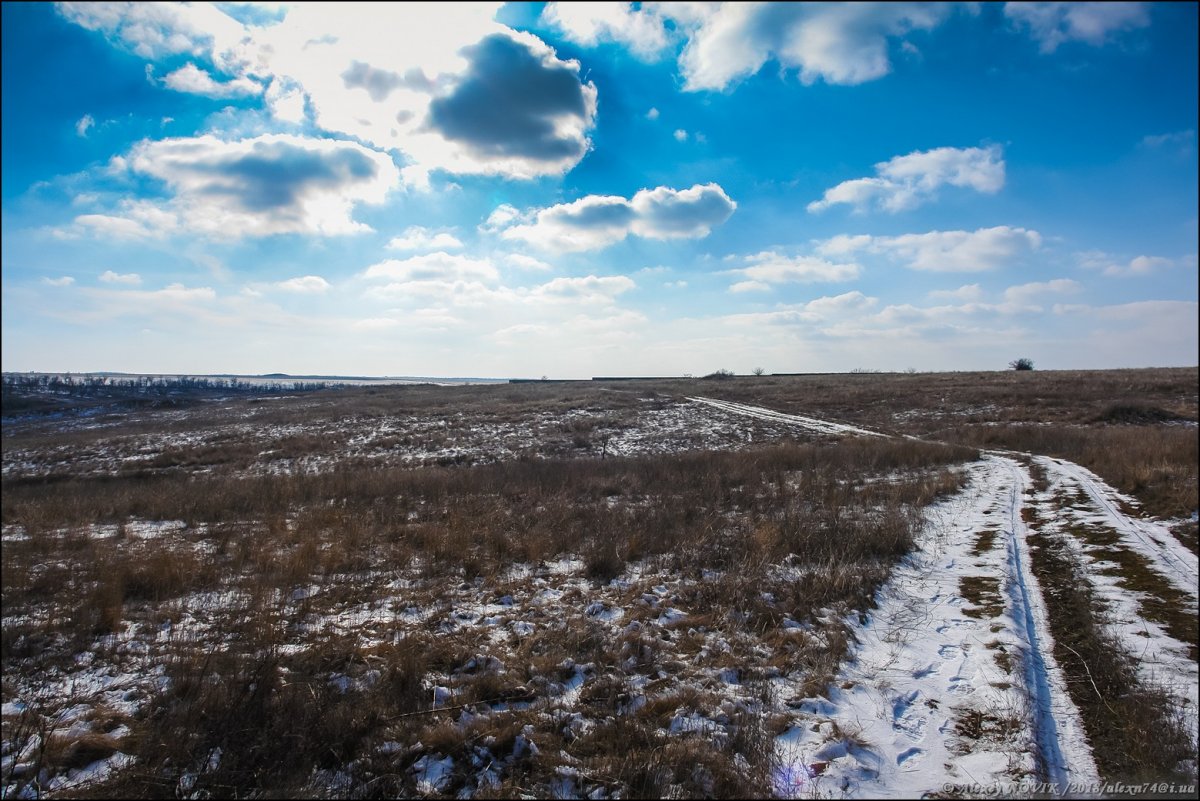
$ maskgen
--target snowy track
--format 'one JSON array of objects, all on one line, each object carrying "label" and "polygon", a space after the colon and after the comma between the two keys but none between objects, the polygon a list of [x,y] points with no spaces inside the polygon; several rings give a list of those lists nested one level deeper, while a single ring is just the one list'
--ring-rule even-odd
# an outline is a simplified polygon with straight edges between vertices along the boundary
[{"label": "snowy track", "polygon": [[764,408],[704,397],[687,397],[688,401],[704,404],[736,414],[774,422],[778,422],[793,425],[815,433],[828,434],[849,434],[865,436],[884,436],[876,432],[849,425],[831,422],[804,416],[787,414]]},{"label": "snowy track", "polygon": [[[806,719],[776,741],[784,768],[777,786],[781,794],[794,796],[908,797],[940,792],[945,785],[1000,785],[1035,779],[1058,787],[1060,795],[1099,780],[1081,715],[1067,692],[1066,676],[1056,661],[1047,608],[1032,566],[1023,507],[1032,505],[1048,534],[1059,538],[1071,523],[1110,529],[1120,539],[1117,547],[1142,555],[1163,580],[1192,598],[1191,614],[1195,615],[1198,592],[1197,558],[1160,523],[1131,517],[1121,510],[1131,503],[1091,472],[1064,459],[1032,456],[1050,480],[1050,492],[1034,495],[1029,470],[1017,458],[1031,455],[990,451],[969,468],[970,484],[962,493],[929,510],[924,535],[876,596],[877,607],[863,626],[852,626],[858,645],[823,698],[807,699],[800,709]],[[1126,590],[1076,543],[1071,546],[1107,611],[1104,621],[1138,665],[1141,679],[1170,691],[1188,719],[1197,708],[1197,666],[1187,647],[1143,615],[1138,594]],[[688,398],[736,414],[795,425],[813,433],[882,436],[861,428],[714,399]],[[1076,497],[1074,506],[1063,506],[1062,495]]]},{"label": "snowy track", "polygon": [[1098,777],[1079,712],[1067,693],[1065,677],[1053,657],[1053,641],[1049,628],[1049,619],[1040,588],[1034,575],[1026,539],[1028,532],[1022,516],[1023,498],[1029,483],[1028,471],[1010,459],[989,455],[984,459],[1008,473],[1011,483],[1007,490],[1007,526],[1004,532],[1010,568],[1008,578],[1012,617],[1020,628],[1025,645],[1024,671],[1026,688],[1033,708],[1034,735],[1039,758],[1039,772],[1044,779],[1064,789],[1072,782],[1077,786],[1097,781]]},{"label": "snowy track", "polygon": [[[1078,713],[1066,692],[1062,674],[1052,656],[1053,647],[1037,582],[1030,571],[1021,510],[1030,479],[1023,468],[1012,460],[990,455],[969,467],[970,483],[962,493],[930,509],[924,535],[916,551],[897,566],[877,597],[877,608],[855,633],[858,645],[824,697],[808,699],[800,709],[805,720],[776,741],[784,765],[779,791],[790,796],[916,797],[941,791],[944,785],[1007,784],[1036,778],[1060,786],[1096,781],[1097,773]],[[973,604],[964,588],[993,586],[997,592],[973,596]]]},{"label": "snowy track", "polygon": [[1197,556],[1180,543],[1163,524],[1134,518],[1120,512],[1120,504],[1130,502],[1094,474],[1079,465],[1061,459],[1039,456],[1033,460],[1047,471],[1052,486],[1062,485],[1082,491],[1091,501],[1096,513],[1094,521],[1117,532],[1126,546],[1148,558],[1158,571],[1179,589],[1197,599],[1199,578]]},{"label": "snowy track", "polygon": [[[1081,715],[1067,692],[1067,679],[1056,660],[1047,607],[1032,567],[1023,508],[1031,504],[1056,537],[1070,521],[1115,531],[1120,547],[1143,556],[1163,580],[1191,597],[1194,616],[1198,594],[1197,558],[1160,523],[1128,516],[1121,509],[1131,503],[1091,472],[1067,460],[1032,456],[1050,479],[1051,491],[1035,498],[1030,471],[1009,452],[988,452],[971,467],[967,490],[930,510],[923,538],[876,595],[877,607],[863,626],[852,626],[859,644],[823,697],[807,699],[801,707],[804,720],[776,740],[783,768],[777,785],[780,794],[793,796],[914,797],[941,792],[945,786],[1000,785],[1032,780],[1053,784],[1061,795],[1099,780]],[[1138,664],[1141,678],[1174,694],[1186,719],[1197,707],[1197,667],[1186,646],[1142,615],[1137,594],[1127,592],[1075,543],[1072,547],[1108,612],[1105,621]],[[818,434],[882,436],[867,429],[720,400],[692,396],[689,400],[736,414],[790,424]],[[1063,492],[1078,499],[1069,509],[1056,497]]]}]

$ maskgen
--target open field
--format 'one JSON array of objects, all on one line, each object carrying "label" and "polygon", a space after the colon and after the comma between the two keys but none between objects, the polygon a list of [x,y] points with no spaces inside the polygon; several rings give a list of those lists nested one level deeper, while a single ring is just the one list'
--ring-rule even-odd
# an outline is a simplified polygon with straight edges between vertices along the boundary
[{"label": "open field", "polygon": [[376,386],[266,394],[197,392],[170,401],[5,390],[3,435],[3,743],[0,788],[5,797],[695,797],[973,796],[972,783],[1160,782],[1195,787],[1197,678],[1197,369],[1078,372],[863,374],[460,386]]}]

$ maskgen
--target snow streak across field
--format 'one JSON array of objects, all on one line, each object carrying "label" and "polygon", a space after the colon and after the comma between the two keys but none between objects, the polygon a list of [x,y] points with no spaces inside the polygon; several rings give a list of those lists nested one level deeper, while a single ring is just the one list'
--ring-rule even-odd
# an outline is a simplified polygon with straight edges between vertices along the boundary
[{"label": "snow streak across field", "polygon": [[[921,797],[931,793],[971,794],[971,787],[1046,782],[1063,794],[1069,789],[1093,785],[1100,780],[1079,711],[1067,693],[1065,676],[1054,657],[1054,642],[1041,589],[1033,573],[1023,509],[1027,506],[1059,536],[1067,523],[1101,525],[1119,534],[1120,546],[1144,556],[1162,578],[1196,599],[1197,559],[1160,524],[1127,516],[1120,508],[1131,503],[1089,471],[1065,460],[1037,457],[1032,460],[1049,475],[1050,490],[1035,494],[1030,469],[1009,454],[986,453],[967,468],[969,481],[965,491],[928,509],[922,536],[876,596],[877,607],[863,622],[851,621],[857,645],[824,696],[805,700],[799,709],[802,720],[775,740],[782,768],[776,782],[778,794],[793,797]],[[1108,626],[1140,666],[1139,676],[1171,691],[1186,716],[1193,716],[1197,706],[1197,668],[1185,645],[1142,616],[1137,597],[1108,576],[1102,559],[1080,558],[1089,580],[1105,600]],[[873,431],[721,401],[691,398],[736,413],[788,423],[809,432],[879,436]],[[1072,491],[1077,504],[1063,509],[1062,490]]]},{"label": "snow streak across field", "polygon": [[837,423],[799,415],[787,414],[764,408],[704,397],[688,397],[687,400],[715,407],[736,414],[768,421],[789,424],[813,433],[824,434],[850,434],[868,436],[883,436],[877,432],[849,425]]}]

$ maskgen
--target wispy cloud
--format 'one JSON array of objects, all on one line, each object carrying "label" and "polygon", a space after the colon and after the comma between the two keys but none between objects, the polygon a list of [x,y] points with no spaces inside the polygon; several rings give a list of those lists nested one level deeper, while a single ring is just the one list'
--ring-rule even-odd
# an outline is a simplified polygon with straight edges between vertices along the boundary
[{"label": "wispy cloud", "polygon": [[1094,250],[1075,254],[1080,267],[1086,270],[1095,271],[1110,277],[1143,277],[1176,266],[1177,260],[1164,257],[1141,255],[1127,259],[1113,256],[1104,252]]},{"label": "wispy cloud", "polygon": [[748,266],[727,271],[727,274],[741,276],[744,280],[731,286],[729,291],[736,292],[761,291],[782,283],[819,283],[842,282],[855,279],[861,274],[862,268],[856,263],[836,263],[812,256],[791,256],[775,251],[766,251],[744,257],[744,261]]},{"label": "wispy cloud", "polygon": [[419,226],[410,226],[400,235],[391,239],[385,247],[392,250],[450,250],[460,249],[464,246],[461,241],[450,233],[445,231],[435,231],[431,229]]},{"label": "wispy cloud", "polygon": [[165,76],[163,84],[173,90],[220,99],[251,96],[262,94],[264,86],[248,78],[242,77],[222,82],[216,80],[206,71],[190,62]]},{"label": "wispy cloud", "polygon": [[1145,3],[1137,2],[1007,2],[1003,12],[1019,28],[1027,29],[1042,53],[1051,53],[1064,43],[1076,41],[1100,47],[1110,40],[1114,34],[1148,26],[1150,22],[1148,9]]},{"label": "wispy cloud", "polygon": [[136,273],[119,274],[111,270],[107,270],[97,277],[101,282],[117,284],[132,285],[136,286],[142,284],[142,279],[140,275]]},{"label": "wispy cloud", "polygon": [[934,199],[939,188],[943,186],[961,187],[987,194],[994,194],[1004,187],[1005,179],[1005,163],[998,145],[985,148],[957,148],[945,147],[898,156],[875,165],[876,176],[845,181],[825,191],[821,200],[811,202],[807,208],[810,213],[820,212],[838,204],[847,204],[859,212],[874,208],[893,213],[915,208]]},{"label": "wispy cloud", "polygon": [[324,293],[332,287],[323,277],[313,275],[301,276],[275,283],[276,287],[286,292],[306,294]]},{"label": "wispy cloud", "polygon": [[934,231],[893,236],[839,236],[816,243],[817,252],[827,255],[842,255],[858,252],[882,254],[910,269],[935,272],[984,272],[1017,262],[1041,247],[1043,237],[1036,231],[1006,225],[972,231]]}]

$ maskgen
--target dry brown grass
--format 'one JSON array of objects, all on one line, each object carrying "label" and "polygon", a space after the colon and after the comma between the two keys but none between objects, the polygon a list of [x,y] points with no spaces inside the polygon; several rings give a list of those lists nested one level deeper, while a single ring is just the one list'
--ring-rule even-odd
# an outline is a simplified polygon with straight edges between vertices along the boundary
[{"label": "dry brown grass", "polygon": [[1197,509],[1197,465],[1200,458],[1196,428],[1173,425],[1148,426],[1111,425],[1107,426],[1009,426],[959,427],[947,439],[979,447],[1007,449],[1065,458],[1090,469],[1115,488],[1138,499],[1149,514],[1169,518],[1186,517]]},{"label": "dry brown grass", "polygon": [[[734,379],[637,387],[584,385],[371,388],[260,403],[240,399],[175,416],[147,409],[102,429],[57,431],[49,426],[4,427],[4,449],[64,457],[46,476],[19,472],[3,481],[3,524],[26,534],[3,548],[5,701],[38,677],[70,674],[76,652],[90,648],[99,660],[165,671],[165,686],[146,697],[121,747],[138,758],[138,765],[89,793],[107,797],[175,795],[190,774],[193,791],[219,796],[332,794],[327,777],[343,770],[351,783],[336,792],[370,798],[415,795],[414,765],[425,756],[455,756],[455,772],[443,794],[540,795],[568,768],[580,795],[596,790],[627,796],[757,796],[769,793],[770,741],[764,727],[786,728],[786,719],[767,720],[758,687],[764,676],[785,676],[805,693],[818,693],[835,673],[850,640],[841,616],[867,608],[898,557],[910,550],[922,507],[960,487],[952,465],[974,457],[975,449],[898,439],[779,444],[729,451],[602,459],[605,435],[628,424],[638,409],[697,392],[884,427],[905,409],[925,413],[1010,398],[1009,420],[1048,416],[1119,432],[1086,397],[1071,407],[1072,383],[1041,374],[989,378],[973,388],[970,375]],[[351,417],[367,426],[406,415],[457,419],[525,422],[553,412],[535,458],[405,467],[353,457],[320,474],[254,475],[246,469],[276,456],[300,460],[349,443],[327,433]],[[71,455],[121,446],[163,432],[197,435],[194,449],[172,445],[140,468],[105,474]],[[1188,412],[1176,372],[1139,376],[1154,407]],[[187,526],[154,539],[90,537],[97,525],[131,526],[137,521],[183,521]],[[279,431],[266,442],[242,440],[225,430],[231,415],[244,414],[250,424]],[[716,708],[713,676],[736,668],[736,708]],[[464,604],[489,604],[500,619],[495,629],[454,620]],[[915,417],[908,428],[954,426],[971,447],[981,444],[960,418]],[[672,720],[685,712],[713,722],[706,735],[667,733]],[[616,625],[585,609],[592,594],[625,614]],[[470,710],[432,709],[434,687],[445,687]],[[51,758],[62,766],[93,752],[64,744]],[[569,580],[546,565],[568,556],[581,561]],[[556,587],[565,593],[556,606],[532,604],[535,594]],[[120,649],[131,640],[153,643],[141,662]],[[375,617],[335,628],[327,620],[367,610]],[[582,682],[578,704],[567,709],[561,700],[571,682]],[[657,622],[669,607],[687,610],[682,623]],[[489,759],[495,783],[475,785]],[[198,619],[209,627],[204,635],[183,626]],[[789,618],[821,631],[782,627]],[[1170,449],[1171,465],[1188,453]],[[495,630],[522,632],[493,640]],[[206,593],[227,599],[212,607]]]},{"label": "dry brown grass", "polygon": [[[662,610],[636,604],[638,589],[616,597],[645,628],[621,635],[586,618],[540,618],[537,631],[484,670],[496,647],[478,634],[446,632],[438,617],[382,644],[364,645],[360,635],[306,632],[305,620],[388,598],[387,578],[403,574],[418,585],[412,601],[439,608],[438,592],[479,586],[492,599],[531,589],[501,583],[508,568],[573,555],[583,559],[581,574],[601,589],[638,559],[687,581],[665,605],[685,606],[689,622],[740,642],[744,630],[769,635],[786,617],[810,621],[818,610],[865,608],[893,562],[910,548],[921,506],[956,487],[959,478],[941,468],[973,453],[914,441],[882,441],[837,446],[781,445],[747,451],[401,470],[366,468],[321,475],[236,480],[228,476],[90,477],[44,483],[13,481],[4,496],[5,524],[22,526],[30,538],[4,550],[5,666],[30,676],[106,635],[179,619],[197,591],[238,591],[239,603],[205,613],[224,637],[216,650],[202,640],[178,639],[160,647],[168,684],[136,722],[129,745],[139,765],[96,791],[103,796],[157,797],[191,774],[197,790],[219,795],[307,792],[313,772],[355,764],[357,786],[406,795],[415,790],[409,769],[422,754],[469,756],[485,740],[491,753],[511,747],[496,729],[517,704],[554,705],[572,664],[590,664],[581,706],[594,721],[589,733],[563,745],[590,782],[632,795],[677,785],[689,794],[759,794],[767,785],[769,748],[753,713],[716,718],[725,748],[697,735],[667,737],[662,731],[687,699],[656,690],[639,713],[629,677],[680,679],[737,664],[747,658],[718,650],[690,663],[679,658],[691,635],[653,622]],[[562,729],[534,716],[525,722],[545,756],[511,758],[498,767],[499,793],[544,786],[555,773]],[[814,640],[783,649],[776,667],[816,689],[834,672],[848,640],[836,631],[820,645]],[[152,539],[87,536],[97,522],[141,520],[190,520],[192,525]],[[436,684],[452,687],[456,703],[494,712],[468,732],[429,707]],[[387,738],[404,748],[385,760],[371,749]],[[698,696],[688,706],[695,714],[714,714]],[[294,602],[294,590],[317,586],[317,595]],[[472,780],[456,773],[454,788]],[[563,608],[584,604],[567,596]]]},{"label": "dry brown grass", "polygon": [[1196,758],[1182,713],[1165,690],[1145,684],[1138,678],[1136,664],[1109,632],[1105,631],[1099,604],[1083,570],[1060,536],[1044,534],[1033,528],[1029,537],[1033,571],[1040,583],[1049,613],[1049,623],[1054,642],[1054,657],[1065,673],[1068,692],[1080,711],[1095,761],[1103,779],[1110,782],[1174,781],[1179,784],[1196,781],[1184,766]]}]

